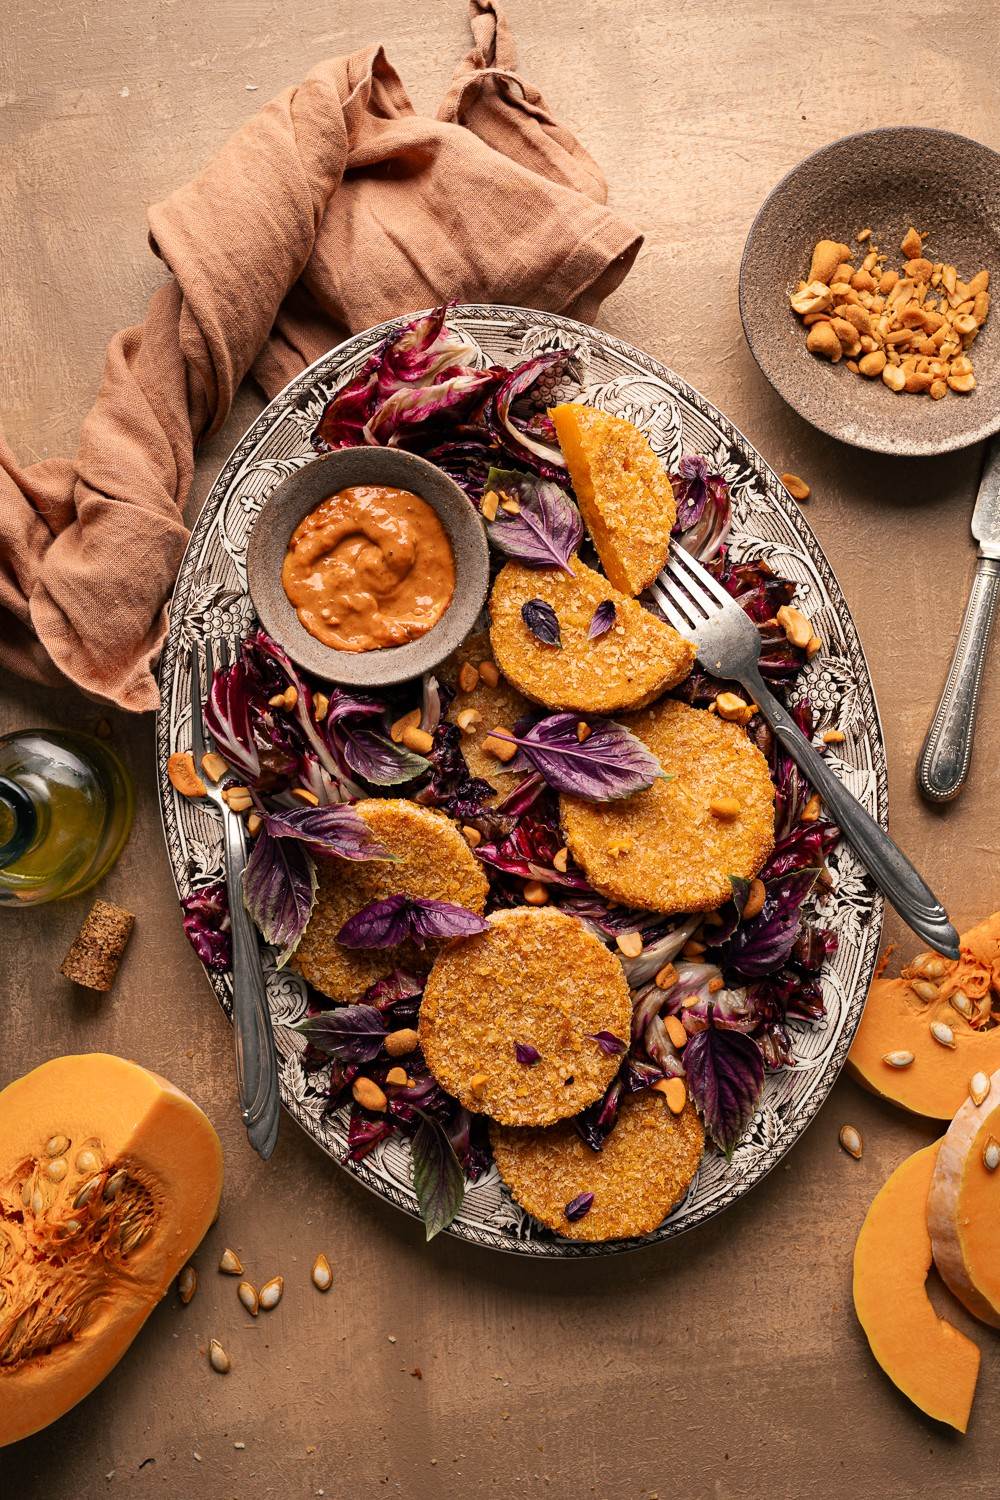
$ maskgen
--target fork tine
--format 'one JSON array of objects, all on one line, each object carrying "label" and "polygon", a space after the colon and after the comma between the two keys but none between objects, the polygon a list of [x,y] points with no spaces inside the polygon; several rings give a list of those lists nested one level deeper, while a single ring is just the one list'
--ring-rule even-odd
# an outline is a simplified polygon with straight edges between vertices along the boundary
[{"label": "fork tine", "polygon": [[219,662],[222,669],[227,670],[230,665],[230,651],[229,642],[226,637],[221,637],[218,643]]},{"label": "fork tine", "polygon": [[650,588],[650,593],[666,615],[672,626],[682,634],[691,632],[703,617],[694,609],[691,600],[665,571]]},{"label": "fork tine", "polygon": [[731,602],[731,597],[712,575],[690,554],[676,543],[672,546],[667,565],[668,570],[674,562],[678,565],[675,574],[694,595],[696,585],[700,585],[711,597],[717,605],[724,605]]},{"label": "fork tine", "polygon": [[205,749],[202,715],[202,704],[199,655],[197,643],[192,643],[190,655],[191,690],[191,729],[192,753],[196,766],[200,768]]}]

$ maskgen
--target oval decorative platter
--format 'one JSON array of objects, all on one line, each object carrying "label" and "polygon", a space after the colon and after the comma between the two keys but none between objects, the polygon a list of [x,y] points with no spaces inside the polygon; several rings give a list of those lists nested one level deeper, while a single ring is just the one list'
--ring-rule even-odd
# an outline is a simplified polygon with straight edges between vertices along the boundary
[{"label": "oval decorative platter", "polygon": [[[838,773],[884,827],[888,813],[883,739],[869,674],[854,622],[830,566],[798,508],[744,436],[698,392],[650,356],[607,334],[558,315],[502,306],[466,305],[453,308],[447,321],[482,351],[483,362],[508,364],[553,348],[572,351],[576,373],[573,396],[636,423],[670,471],[683,453],[703,454],[730,485],[733,513],[729,544],[735,560],[764,559],[799,587],[799,599],[825,644],[800,677],[798,691],[809,695],[819,732],[836,725],[847,737],[828,757]],[[170,751],[190,745],[188,656],[191,645],[213,635],[244,633],[254,622],[244,567],[252,521],[276,484],[316,456],[309,437],[325,405],[396,325],[387,323],[351,338],[309,367],[267,406],[236,447],[211,490],[192,535],[177,580],[160,674],[162,704],[157,723],[157,753],[162,817],[169,857],[180,896],[222,871],[221,829],[211,812],[174,794],[165,770]],[[832,1087],[857,1027],[876,961],[883,903],[851,850],[841,842],[828,857],[831,883],[815,904],[840,941],[822,971],[827,1015],[818,1025],[794,1028],[796,1066],[769,1075],[760,1105],[730,1161],[710,1148],[686,1198],[653,1234],[641,1240],[592,1243],[563,1240],[531,1219],[510,1199],[494,1168],[469,1189],[450,1233],[490,1248],[544,1257],[595,1256],[670,1238],[722,1211],[761,1180],[803,1132]],[[394,1134],[359,1163],[346,1163],[348,1109],[326,1113],[326,1071],[307,1072],[300,1059],[305,1040],[288,1028],[306,1014],[306,985],[295,973],[276,968],[264,949],[267,987],[278,1050],[283,1104],[310,1137],[370,1189],[405,1212],[416,1214],[407,1140]],[[218,1001],[231,1013],[231,976],[208,973]]]}]

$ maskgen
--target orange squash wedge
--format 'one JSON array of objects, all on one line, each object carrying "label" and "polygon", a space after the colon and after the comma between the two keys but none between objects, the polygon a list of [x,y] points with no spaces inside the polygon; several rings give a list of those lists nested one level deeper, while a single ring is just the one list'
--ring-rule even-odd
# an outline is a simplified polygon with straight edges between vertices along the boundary
[{"label": "orange squash wedge", "polygon": [[1000,1155],[1000,1071],[992,1076],[989,1093],[978,1106],[971,1097],[961,1106],[941,1143],[928,1200],[928,1222],[936,1267],[951,1291],[973,1315],[992,1326],[1000,1328],[1000,1165],[995,1158]]},{"label": "orange squash wedge", "polygon": [[121,1058],[99,1053],[55,1058],[0,1091],[0,1446],[19,1440],[53,1422],[94,1389],[125,1352],[215,1218],[221,1192],[223,1169],[221,1143],[206,1116],[187,1096],[159,1076]]},{"label": "orange squash wedge", "polygon": [[[981,1070],[989,1075],[1000,1068],[1000,1031],[992,1007],[1000,1004],[1000,913],[994,914],[962,936],[960,960],[952,961],[926,953],[904,969],[901,978],[875,980],[847,1061],[853,1076],[871,1090],[918,1115],[950,1121],[968,1095],[970,1076]],[[899,1053],[912,1053],[913,1061],[896,1068],[884,1058]],[[940,1032],[941,1023],[950,1031],[953,1046],[936,1039],[932,1025]]]},{"label": "orange squash wedge", "polygon": [[676,510],[672,487],[667,473],[642,432],[629,421],[575,402],[553,407],[550,412],[584,520],[609,581],[624,594],[637,595],[652,582],[666,562]]},{"label": "orange squash wedge", "polygon": [[931,1240],[927,1225],[928,1194],[938,1152],[938,1143],[912,1154],[893,1173],[872,1202],[855,1247],[853,1289],[855,1309],[876,1360],[898,1388],[926,1414],[962,1432],[966,1432],[979,1370],[980,1350],[970,1339],[937,1315],[926,1293],[926,1278],[932,1262]]}]

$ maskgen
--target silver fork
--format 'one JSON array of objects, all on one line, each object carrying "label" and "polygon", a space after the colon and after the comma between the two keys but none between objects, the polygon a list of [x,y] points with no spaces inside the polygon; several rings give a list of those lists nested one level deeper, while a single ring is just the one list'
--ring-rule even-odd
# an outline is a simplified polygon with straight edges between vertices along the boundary
[{"label": "silver fork", "polygon": [[[222,796],[223,784],[205,778],[206,795],[219,810],[223,828],[225,873],[232,935],[233,1015],[237,1081],[241,1112],[250,1143],[265,1161],[271,1156],[277,1139],[280,1111],[277,1059],[258,939],[243,900],[242,877],[249,856],[244,820],[230,809]],[[215,745],[204,723],[198,646],[193,644],[190,657],[192,753],[200,773],[202,756]],[[207,682],[211,685],[214,669],[212,643],[209,639],[205,646]],[[220,665],[227,668],[230,660],[229,644],[224,638],[218,642]]]},{"label": "silver fork", "polygon": [[877,885],[911,929],[935,950],[957,960],[960,940],[943,907],[902,852],[835,775],[766,686],[759,671],[760,639],[757,627],[710,573],[680,546],[673,542],[668,562],[649,592],[674,628],[696,644],[698,660],[713,676],[739,682],[758,707],[778,740],[820,796]]}]

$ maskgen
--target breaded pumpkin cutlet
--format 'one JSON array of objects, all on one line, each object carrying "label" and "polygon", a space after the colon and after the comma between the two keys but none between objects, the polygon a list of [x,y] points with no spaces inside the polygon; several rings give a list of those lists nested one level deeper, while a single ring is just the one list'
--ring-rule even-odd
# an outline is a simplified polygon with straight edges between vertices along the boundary
[{"label": "breaded pumpkin cutlet", "polygon": [[567,845],[593,887],[621,904],[667,913],[707,910],[720,906],[731,895],[731,876],[752,879],[770,854],[774,841],[774,788],[765,758],[739,727],[710,713],[668,699],[622,721],[656,756],[669,779],[659,779],[647,790],[605,805],[561,795],[560,818]]},{"label": "breaded pumpkin cutlet", "polygon": [[[647,1090],[623,1097],[618,1119],[601,1152],[595,1152],[582,1141],[571,1121],[543,1129],[513,1128],[490,1124],[490,1141],[497,1168],[515,1200],[532,1216],[566,1238],[591,1241],[640,1236],[652,1232],[686,1195],[702,1158],[705,1138],[702,1124],[690,1102],[677,1117],[671,1113],[662,1094]],[[594,1194],[591,1208],[575,1221],[566,1217],[566,1210],[581,1194]]]},{"label": "breaded pumpkin cutlet", "polygon": [[[498,680],[494,683],[485,676],[479,676],[471,688],[464,690],[458,675],[466,663],[477,668],[485,663],[490,679],[489,665],[495,666],[489,635],[484,630],[468,637],[440,669],[441,680],[456,693],[445,715],[449,721],[461,725],[460,715],[478,714],[478,720],[470,721],[462,733],[462,753],[471,775],[488,780],[501,797],[524,772],[514,772],[481,747],[493,727],[502,726],[509,728],[533,711],[533,706],[497,669]],[[489,805],[497,798],[488,798],[485,805]]]},{"label": "breaded pumpkin cutlet", "polygon": [[666,562],[677,510],[669,477],[642,432],[630,422],[576,402],[553,407],[550,412],[585,523],[610,581],[624,593],[637,595],[652,582]]},{"label": "breaded pumpkin cutlet", "polygon": [[[557,569],[535,570],[514,562],[506,564],[496,579],[490,599],[491,641],[497,664],[513,685],[529,698],[549,708],[597,715],[641,707],[689,675],[695,656],[695,646],[574,556],[571,560],[572,577]],[[552,606],[559,626],[561,647],[544,644],[531,632],[522,615],[522,606],[536,598]],[[591,639],[588,634],[597,606],[607,600],[615,604],[615,620],[608,632]]]},{"label": "breaded pumpkin cutlet", "polygon": [[492,914],[487,932],[452,943],[438,956],[426,985],[419,1016],[420,1041],[427,1064],[439,1083],[471,1111],[486,1114],[506,1124],[547,1124],[576,1114],[603,1093],[620,1067],[620,1050],[609,1055],[593,1037],[604,1031],[627,1045],[633,1005],[619,960],[576,919],[553,908],[517,907]]},{"label": "breaded pumpkin cutlet", "polygon": [[348,949],[335,940],[346,921],[369,903],[398,893],[451,902],[482,914],[488,889],[486,876],[454,823],[442,814],[401,799],[369,799],[353,805],[377,839],[395,857],[394,861],[357,862],[329,856],[317,858],[318,885],[315,908],[290,965],[317,989],[334,1000],[353,1000],[370,985],[397,967],[427,969],[435,952],[413,948]]}]

